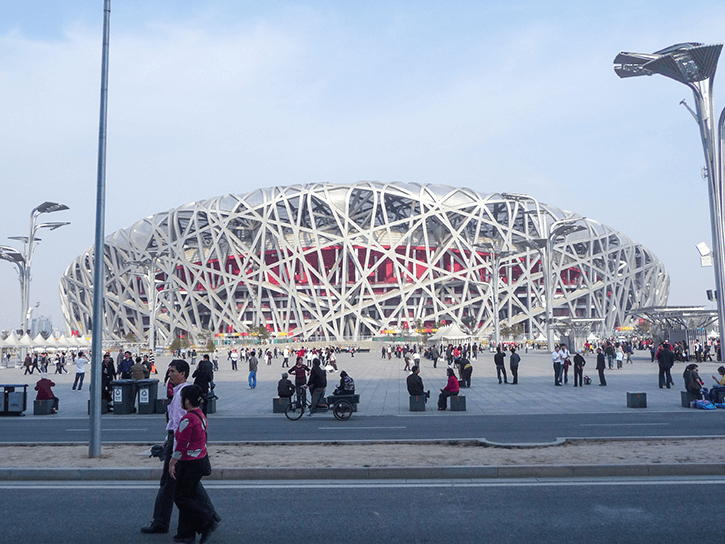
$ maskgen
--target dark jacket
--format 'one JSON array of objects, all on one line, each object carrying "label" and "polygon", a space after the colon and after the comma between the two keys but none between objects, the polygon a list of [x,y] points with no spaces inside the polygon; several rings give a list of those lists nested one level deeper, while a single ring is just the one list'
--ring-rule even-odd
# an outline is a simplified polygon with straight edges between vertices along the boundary
[{"label": "dark jacket", "polygon": [[658,361],[659,366],[663,369],[669,369],[673,366],[674,362],[674,353],[670,349],[666,348],[661,348],[656,357]]},{"label": "dark jacket", "polygon": [[603,352],[601,352],[597,354],[597,362],[596,369],[599,370],[605,370],[606,366],[605,356]]},{"label": "dark jacket", "polygon": [[325,370],[318,365],[313,365],[308,382],[308,385],[312,391],[313,389],[324,388],[327,386],[327,379]]},{"label": "dark jacket", "polygon": [[574,357],[574,365],[575,369],[581,369],[585,366],[586,362],[584,358],[581,354],[577,353]]},{"label": "dark jacket", "polygon": [[494,362],[496,366],[503,366],[505,363],[505,355],[503,352],[499,351],[494,356]]},{"label": "dark jacket", "polygon": [[281,398],[288,397],[292,397],[294,393],[295,388],[291,381],[286,378],[282,378],[278,383],[278,396]]},{"label": "dark jacket", "polygon": [[422,379],[419,375],[412,373],[407,378],[407,388],[409,395],[414,396],[421,396],[425,395]]},{"label": "dark jacket", "polygon": [[201,388],[202,392],[206,393],[209,389],[209,385],[213,380],[213,366],[211,362],[207,360],[202,360],[192,375],[195,379],[193,383]]}]

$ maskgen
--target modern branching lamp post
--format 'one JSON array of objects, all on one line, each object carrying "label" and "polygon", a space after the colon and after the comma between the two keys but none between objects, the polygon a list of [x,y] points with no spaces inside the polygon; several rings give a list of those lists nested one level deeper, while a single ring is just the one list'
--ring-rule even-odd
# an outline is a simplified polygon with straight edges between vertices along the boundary
[{"label": "modern branching lamp post", "polygon": [[621,52],[614,60],[614,69],[618,76],[622,78],[659,74],[684,84],[692,90],[696,107],[694,112],[688,107],[699,126],[706,166],[709,194],[714,260],[715,284],[718,292],[717,303],[721,345],[725,347],[725,277],[725,228],[723,224],[723,161],[725,109],[720,115],[717,127],[715,125],[714,104],[712,95],[715,72],[723,44],[707,45],[699,43],[683,43],[671,46],[651,54]]},{"label": "modern branching lamp post", "polygon": [[504,245],[499,241],[491,241],[474,246],[476,250],[482,250],[488,252],[491,259],[491,276],[492,298],[492,310],[494,325],[494,342],[496,346],[500,346],[500,325],[498,284],[500,280],[500,270],[502,260],[510,258],[518,253],[513,249],[504,249]]},{"label": "modern branching lamp post", "polygon": [[553,251],[556,240],[587,228],[577,223],[585,218],[578,215],[570,215],[564,218],[548,223],[544,217],[545,213],[537,199],[527,195],[512,193],[502,193],[502,197],[507,200],[521,203],[526,202],[532,202],[535,206],[533,210],[527,210],[523,212],[537,215],[536,228],[539,237],[514,241],[517,246],[532,249],[540,253],[541,259],[544,284],[545,312],[545,318],[547,345],[548,351],[553,351],[554,346],[552,325],[553,317],[553,302],[555,283],[553,272]]}]

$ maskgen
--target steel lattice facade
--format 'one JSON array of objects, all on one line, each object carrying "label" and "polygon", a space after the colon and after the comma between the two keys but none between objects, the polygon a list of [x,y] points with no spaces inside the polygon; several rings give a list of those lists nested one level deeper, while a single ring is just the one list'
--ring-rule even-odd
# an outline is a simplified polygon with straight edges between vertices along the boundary
[{"label": "steel lattice facade", "polygon": [[[151,216],[107,237],[105,255],[105,335],[116,340],[129,333],[145,339],[151,315],[156,315],[155,328],[166,341],[183,331],[241,332],[262,324],[272,331],[312,340],[361,340],[379,334],[381,330],[449,322],[478,326],[483,335],[492,332],[494,300],[491,279],[498,276],[498,314],[502,324],[522,324],[529,339],[545,333],[546,282],[540,252],[525,241],[540,240],[548,226],[572,216],[583,229],[551,241],[551,281],[553,316],[599,319],[604,333],[625,322],[627,313],[636,308],[666,305],[670,279],[664,266],[653,254],[624,235],[600,223],[572,215],[528,197],[516,200],[497,194],[481,194],[465,188],[397,183],[360,182],[346,185],[324,183],[262,189],[243,195],[224,195]],[[72,262],[60,282],[62,305],[68,328],[88,334],[91,330],[94,251],[92,247]],[[496,274],[492,247],[508,248]],[[158,294],[149,297],[151,284]]]}]

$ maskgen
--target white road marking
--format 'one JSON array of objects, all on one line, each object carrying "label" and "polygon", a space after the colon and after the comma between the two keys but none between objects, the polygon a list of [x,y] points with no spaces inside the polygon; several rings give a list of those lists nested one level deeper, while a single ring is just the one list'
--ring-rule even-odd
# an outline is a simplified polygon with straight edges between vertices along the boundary
[{"label": "white road marking", "polygon": [[406,429],[406,426],[381,426],[377,427],[320,427],[317,429],[324,430],[369,430],[392,429]]},{"label": "white road marking", "polygon": [[[266,483],[262,481],[231,481],[223,482],[205,481],[204,486],[208,489],[288,489],[292,486],[296,489],[301,488],[316,489],[419,488],[530,487],[564,487],[614,486],[713,485],[724,485],[725,477],[702,476],[702,478],[678,477],[656,479],[652,477],[612,479],[587,479],[583,478],[571,479],[528,479],[506,480],[403,480],[345,481],[325,480],[310,481],[304,480],[294,480]],[[116,481],[96,482],[91,484],[75,482],[29,482],[25,483],[13,482],[0,482],[0,489],[57,490],[79,489],[88,490],[125,490],[158,489],[158,483],[131,481],[127,483]]]},{"label": "white road marking", "polygon": [[[104,432],[120,432],[131,431],[138,432],[147,431],[149,428],[102,428],[101,431]],[[89,432],[89,428],[80,428],[78,429],[66,429],[66,432]]]},{"label": "white road marking", "polygon": [[602,424],[580,424],[580,426],[585,427],[599,427],[614,426],[618,427],[623,426],[669,426],[669,423],[631,423],[627,424],[609,423],[604,423]]}]

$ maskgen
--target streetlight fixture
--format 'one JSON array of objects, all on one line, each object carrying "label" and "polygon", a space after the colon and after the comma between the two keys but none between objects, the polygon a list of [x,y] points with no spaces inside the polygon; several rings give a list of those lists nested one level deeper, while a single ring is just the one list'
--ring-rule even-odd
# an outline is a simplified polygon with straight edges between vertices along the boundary
[{"label": "streetlight fixture", "polygon": [[476,245],[474,249],[482,249],[488,252],[492,259],[492,268],[491,281],[493,292],[493,302],[492,307],[494,322],[494,341],[496,346],[500,346],[500,324],[498,287],[500,267],[502,260],[517,254],[516,250],[503,250],[503,244],[497,241],[493,241]]},{"label": "streetlight fixture", "polygon": [[534,213],[538,216],[537,230],[540,237],[529,239],[516,240],[516,244],[536,250],[540,253],[543,267],[545,306],[545,317],[547,344],[547,349],[551,351],[553,347],[553,330],[552,326],[553,312],[553,270],[552,261],[553,249],[556,239],[567,236],[573,233],[587,229],[582,225],[577,223],[585,217],[577,215],[570,215],[561,219],[548,223],[544,219],[544,213],[538,200],[528,195],[512,193],[501,193],[504,199],[521,203],[526,202],[532,202],[535,206],[535,210],[524,210],[524,213]]},{"label": "streetlight fixture", "polygon": [[[128,261],[131,265],[137,266],[144,270],[145,274],[147,293],[147,302],[149,310],[148,344],[152,354],[156,354],[155,331],[157,312],[159,308],[158,294],[156,288],[156,273],[158,260],[162,257],[168,255],[169,249],[164,249],[160,251],[140,260]],[[173,290],[164,290],[161,294],[169,292],[176,292]]]},{"label": "streetlight fixture", "polygon": [[70,209],[66,205],[53,202],[44,202],[32,210],[30,217],[29,235],[10,237],[10,239],[21,241],[23,245],[22,253],[14,248],[6,246],[0,246],[0,258],[14,263],[18,267],[21,292],[21,329],[23,334],[27,334],[28,328],[31,271],[31,267],[35,244],[41,240],[34,235],[41,228],[53,230],[69,224],[69,222],[51,222],[39,224],[36,223],[38,216],[44,213],[49,213]]},{"label": "streetlight fixture", "polygon": [[[725,109],[721,112],[717,128],[715,126],[714,104],[712,96],[715,72],[723,44],[706,45],[692,42],[673,45],[651,54],[621,52],[614,60],[614,69],[619,77],[624,78],[658,74],[682,83],[692,90],[696,107],[694,112],[682,101],[698,123],[706,165],[705,172],[708,184],[714,259],[715,285],[719,293],[723,293],[725,285],[725,235],[723,189],[724,168],[722,152],[725,141],[723,130],[725,123]],[[721,345],[725,346],[725,297],[718,297],[717,303]]]}]

